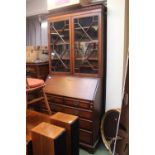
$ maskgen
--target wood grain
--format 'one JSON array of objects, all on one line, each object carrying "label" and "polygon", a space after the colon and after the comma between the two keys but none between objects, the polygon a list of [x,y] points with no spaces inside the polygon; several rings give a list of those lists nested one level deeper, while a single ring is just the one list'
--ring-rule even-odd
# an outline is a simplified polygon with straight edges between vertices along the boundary
[{"label": "wood grain", "polygon": [[96,89],[97,84],[99,79],[97,78],[90,78],[67,76],[55,76],[57,75],[53,76],[52,75],[51,79],[47,79],[45,89],[44,89],[47,94],[51,94],[64,96],[74,98],[88,100],[90,101],[93,100],[94,96],[94,93]]},{"label": "wood grain", "polygon": [[31,130],[32,134],[33,151],[33,155],[55,155],[62,154],[67,155],[66,152],[66,146],[65,142],[66,140],[65,129],[45,122],[41,122],[38,126],[35,127]]}]

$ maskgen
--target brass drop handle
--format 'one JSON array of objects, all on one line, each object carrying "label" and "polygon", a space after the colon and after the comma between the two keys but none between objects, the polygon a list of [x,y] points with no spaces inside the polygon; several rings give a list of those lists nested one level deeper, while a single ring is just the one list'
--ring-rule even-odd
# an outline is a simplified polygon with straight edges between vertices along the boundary
[{"label": "brass drop handle", "polygon": [[79,102],[77,101],[75,101],[73,102],[74,106],[78,106]]},{"label": "brass drop handle", "polygon": [[79,115],[79,111],[76,111],[75,114],[76,115],[78,116]]},{"label": "brass drop handle", "polygon": [[52,104],[52,110],[55,110],[55,104]]},{"label": "brass drop handle", "polygon": [[93,109],[93,105],[91,103],[90,108],[91,109]]}]

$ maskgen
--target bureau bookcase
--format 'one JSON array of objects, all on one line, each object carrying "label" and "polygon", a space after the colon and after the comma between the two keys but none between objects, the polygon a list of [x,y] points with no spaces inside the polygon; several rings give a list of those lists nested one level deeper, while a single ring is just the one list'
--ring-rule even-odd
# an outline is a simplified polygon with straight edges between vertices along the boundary
[{"label": "bureau bookcase", "polygon": [[105,75],[105,67],[104,62],[105,56],[104,23],[104,18],[105,10],[104,6],[100,5],[93,5],[72,10],[64,11],[63,14],[59,12],[52,13],[48,18],[48,31],[49,65],[49,75],[46,81],[45,91],[48,97],[48,99],[52,112],[62,112],[71,114],[79,116],[79,140],[80,146],[92,153],[94,152],[96,147],[99,140],[100,134],[99,130],[100,126],[100,118],[103,113],[104,109],[104,100],[103,91]]}]

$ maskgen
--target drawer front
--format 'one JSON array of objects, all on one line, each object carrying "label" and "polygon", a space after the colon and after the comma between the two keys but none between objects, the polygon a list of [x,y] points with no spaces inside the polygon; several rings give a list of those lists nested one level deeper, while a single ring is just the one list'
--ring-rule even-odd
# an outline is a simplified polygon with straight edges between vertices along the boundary
[{"label": "drawer front", "polygon": [[67,106],[66,106],[59,104],[53,104],[52,102],[51,107],[51,109],[54,111],[62,112],[72,114],[80,117],[83,118],[87,119],[92,120],[93,116],[93,115],[92,111],[88,110],[84,110],[80,109]]},{"label": "drawer front", "polygon": [[80,118],[79,121],[79,126],[81,129],[90,130],[88,131],[93,131],[93,122],[92,121]]},{"label": "drawer front", "polygon": [[93,136],[92,132],[91,132],[84,130],[80,129],[79,132],[80,142],[83,142],[88,144],[91,145],[93,144]]},{"label": "drawer front", "polygon": [[48,96],[47,94],[48,100],[49,102],[54,103],[61,103],[62,105],[63,101],[63,97],[55,96]]},{"label": "drawer front", "polygon": [[79,108],[90,109],[91,105],[91,103],[86,101],[77,100],[66,98],[64,98],[64,104],[67,105],[77,107]]}]

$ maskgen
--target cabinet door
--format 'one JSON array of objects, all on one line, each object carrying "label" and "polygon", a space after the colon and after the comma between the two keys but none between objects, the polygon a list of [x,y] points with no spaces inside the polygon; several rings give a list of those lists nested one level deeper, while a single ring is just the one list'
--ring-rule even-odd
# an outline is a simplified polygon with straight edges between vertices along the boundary
[{"label": "cabinet door", "polygon": [[50,47],[49,46],[50,52],[50,60],[51,58],[50,65],[50,71],[53,73],[70,73],[71,69],[70,66],[70,23],[69,25],[70,21],[69,19],[60,19],[56,20],[51,20],[51,22],[49,22],[49,37],[50,43],[49,41]]},{"label": "cabinet door", "polygon": [[88,14],[88,15],[74,17],[73,22],[74,28],[73,32],[74,36],[73,35],[74,45],[74,73],[77,74],[81,73],[88,74],[98,74],[99,70],[99,50],[100,52],[99,45],[99,16],[97,15],[92,15]]}]

